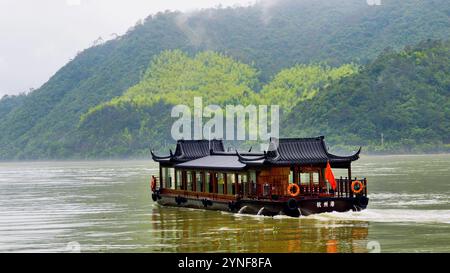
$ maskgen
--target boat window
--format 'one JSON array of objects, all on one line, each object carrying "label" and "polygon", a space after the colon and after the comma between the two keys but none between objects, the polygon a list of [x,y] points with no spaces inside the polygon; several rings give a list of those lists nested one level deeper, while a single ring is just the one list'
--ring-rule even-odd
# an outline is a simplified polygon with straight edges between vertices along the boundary
[{"label": "boat window", "polygon": [[292,169],[289,174],[289,181],[288,179],[289,183],[294,183],[294,177]]},{"label": "boat window", "polygon": [[235,174],[233,173],[228,173],[227,176],[227,194],[232,195],[236,194],[235,193]]},{"label": "boat window", "polygon": [[163,183],[162,188],[172,189],[173,186],[174,170],[173,168],[169,168],[163,167],[161,170],[162,176],[161,180]]},{"label": "boat window", "polygon": [[211,176],[209,172],[206,172],[205,175],[205,192],[210,193],[212,191],[211,182]]},{"label": "boat window", "polygon": [[218,173],[216,177],[217,177],[217,183],[218,187],[217,192],[219,194],[224,194],[224,185],[225,187],[224,174],[222,173]]},{"label": "boat window", "polygon": [[166,176],[167,178],[166,172],[166,168],[162,167],[161,170],[161,180],[162,184],[161,186],[162,188],[166,188]]},{"label": "boat window", "polygon": [[317,172],[313,172],[312,175],[312,180],[314,184],[318,184],[319,182],[319,173]]},{"label": "boat window", "polygon": [[179,170],[177,170],[176,173],[176,185],[175,185],[176,187],[174,188],[178,189],[182,189],[182,172]]},{"label": "boat window", "polygon": [[248,193],[248,185],[247,174],[239,174],[238,176],[238,180],[239,184],[238,186],[239,190],[239,194],[247,195]]},{"label": "boat window", "polygon": [[168,188],[173,189],[175,188],[174,182],[175,180],[175,169],[173,168],[169,168],[169,184]]},{"label": "boat window", "polygon": [[256,195],[256,172],[254,171],[250,171],[249,174],[249,180],[250,178],[249,185],[249,190],[251,195]]},{"label": "boat window", "polygon": [[270,193],[270,184],[265,183],[263,187],[263,194],[264,196],[268,196]]},{"label": "boat window", "polygon": [[300,184],[303,185],[309,185],[310,183],[310,173],[302,173],[304,172],[300,173]]},{"label": "boat window", "polygon": [[186,190],[191,191],[192,191],[193,182],[192,179],[192,172],[190,171],[186,171],[186,177],[187,185]]},{"label": "boat window", "polygon": [[196,182],[196,190],[197,192],[201,192],[203,191],[203,187],[202,174],[201,172],[195,172]]}]

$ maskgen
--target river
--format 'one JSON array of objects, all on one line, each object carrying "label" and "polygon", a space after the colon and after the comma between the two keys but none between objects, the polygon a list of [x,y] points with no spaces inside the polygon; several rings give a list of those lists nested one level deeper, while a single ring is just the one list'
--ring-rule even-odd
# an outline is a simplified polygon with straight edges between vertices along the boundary
[{"label": "river", "polygon": [[359,177],[367,177],[370,202],[367,210],[361,212],[331,213],[298,218],[253,216],[189,209],[160,207],[151,200],[149,189],[149,177],[157,172],[157,165],[151,161],[101,161],[11,162],[0,163],[0,252],[259,252],[450,252],[450,155],[376,156],[364,156],[353,164],[352,175]]}]

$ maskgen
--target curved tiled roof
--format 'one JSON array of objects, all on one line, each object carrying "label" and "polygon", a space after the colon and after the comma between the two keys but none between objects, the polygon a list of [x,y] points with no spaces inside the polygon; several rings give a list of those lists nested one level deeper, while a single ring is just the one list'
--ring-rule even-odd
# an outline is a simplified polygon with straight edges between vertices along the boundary
[{"label": "curved tiled roof", "polygon": [[170,155],[166,156],[159,156],[155,155],[153,151],[151,152],[153,160],[159,162],[184,162],[204,157],[208,155],[212,152],[224,152],[224,146],[222,140],[212,139],[214,140],[178,140],[177,143],[175,153],[170,150]]},{"label": "curved tiled roof", "polygon": [[[238,169],[244,166],[273,165],[277,166],[302,165],[325,165],[328,161],[332,167],[348,167],[352,161],[358,160],[361,148],[355,153],[349,156],[340,156],[329,153],[326,146],[323,136],[312,138],[283,138],[281,139],[271,138],[268,151],[261,153],[239,153],[237,150],[235,153],[225,152],[222,140],[179,140],[174,154],[171,149],[169,156],[157,156],[152,152],[152,156],[153,160],[162,163],[176,164],[180,167],[188,167],[195,168],[199,167],[210,168],[217,168],[221,167],[224,169],[232,167]],[[188,164],[180,164],[184,162],[191,162]]]},{"label": "curved tiled roof", "polygon": [[271,138],[268,151],[262,159],[255,161],[255,159],[249,158],[238,154],[240,162],[253,165],[261,164],[284,165],[290,165],[294,164],[303,165],[326,164],[328,160],[331,165],[346,165],[359,158],[360,148],[359,151],[352,155],[348,156],[339,156],[331,154],[327,151],[323,136],[313,138],[291,138],[281,139]]}]

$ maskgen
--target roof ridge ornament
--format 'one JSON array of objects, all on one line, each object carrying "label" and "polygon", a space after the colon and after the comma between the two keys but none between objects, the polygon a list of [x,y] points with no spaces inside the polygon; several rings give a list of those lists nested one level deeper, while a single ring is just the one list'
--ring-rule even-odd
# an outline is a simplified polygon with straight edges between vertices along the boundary
[{"label": "roof ridge ornament", "polygon": [[160,160],[169,159],[172,157],[170,156],[159,156],[154,153],[154,150],[151,150],[152,159],[155,161]]},{"label": "roof ridge ornament", "polygon": [[265,151],[264,150],[264,155],[259,157],[253,158],[249,158],[242,155],[237,151],[239,150],[236,150],[236,155],[238,156],[238,160],[242,163],[256,161],[263,160],[267,159],[267,155]]}]

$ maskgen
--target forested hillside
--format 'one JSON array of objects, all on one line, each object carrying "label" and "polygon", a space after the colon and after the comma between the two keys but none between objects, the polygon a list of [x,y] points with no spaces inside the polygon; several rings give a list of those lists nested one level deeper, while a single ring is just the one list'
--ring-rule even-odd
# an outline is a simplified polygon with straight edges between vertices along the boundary
[{"label": "forested hillside", "polygon": [[[253,6],[247,7],[208,9],[187,14],[176,12],[167,12],[148,17],[142,24],[138,24],[124,35],[100,45],[85,50],[57,72],[47,83],[29,94],[21,96],[6,97],[0,100],[0,159],[22,159],[113,156],[138,154],[133,146],[126,148],[114,147],[116,140],[111,140],[110,145],[104,145],[106,151],[102,154],[88,153],[85,148],[99,141],[97,136],[92,136],[83,131],[81,117],[87,117],[88,112],[114,102],[113,98],[132,93],[129,89],[145,79],[150,62],[163,51],[177,49],[192,56],[205,50],[217,52],[241,65],[248,64],[249,69],[255,72],[255,85],[250,86],[253,92],[261,92],[267,96],[259,97],[267,102],[277,98],[283,90],[277,82],[282,81],[284,76],[297,70],[313,69],[318,64],[325,73],[336,73],[341,77],[354,73],[360,65],[364,66],[387,48],[400,49],[427,39],[448,39],[450,26],[448,0],[383,0],[381,6],[368,6],[365,0],[280,0],[276,1],[263,1]],[[313,86],[294,92],[302,98],[293,100],[297,102],[310,98],[326,85],[319,84],[318,88]],[[161,144],[161,138],[152,131],[148,132],[150,140]],[[163,108],[170,100],[164,99],[156,104]],[[291,80],[301,88],[304,84]],[[157,110],[148,108],[149,114]],[[202,92],[212,91],[205,87]],[[117,119],[126,118],[118,115]],[[271,83],[275,89],[269,88]]]},{"label": "forested hillside", "polygon": [[258,82],[258,71],[254,68],[218,53],[208,51],[199,53],[192,57],[176,49],[175,51],[166,51],[155,57],[143,77],[142,81],[128,90],[121,96],[92,108],[81,117],[80,124],[78,131],[84,134],[80,152],[90,155],[113,156],[119,154],[124,156],[148,154],[149,147],[159,147],[171,144],[171,127],[176,118],[171,118],[171,110],[174,105],[182,104],[193,107],[194,97],[202,97],[203,107],[212,104],[221,106],[232,105],[265,104],[269,105],[278,104],[285,115],[297,102],[312,98],[321,90],[343,77],[348,76],[357,71],[356,67],[352,65],[343,65],[334,69],[323,65],[303,65],[283,70],[275,76],[273,81],[263,86],[261,92],[256,91],[258,86],[263,83]]},{"label": "forested hillside", "polygon": [[120,155],[124,156],[148,154],[149,148],[172,144],[171,131],[172,123],[177,119],[171,118],[171,110],[174,105],[181,104],[192,106],[194,97],[202,97],[204,105],[213,104],[223,105],[227,104],[250,103],[255,96],[254,89],[258,83],[257,72],[254,68],[214,52],[203,52],[191,57],[178,50],[173,51],[166,51],[154,58],[140,83],[132,87],[122,96],[92,108],[81,118],[78,132],[82,132],[83,145],[79,152],[90,155],[109,156]]},{"label": "forested hillside", "polygon": [[[428,41],[398,52],[387,50],[372,62],[367,65],[358,73],[345,78],[323,91],[318,93],[313,99],[299,103],[285,120],[290,126],[284,130],[284,134],[293,136],[326,135],[329,142],[334,144],[349,145],[364,145],[366,150],[378,151],[416,152],[421,151],[434,152],[444,149],[449,150],[450,145],[450,42]],[[383,137],[383,146],[381,142]]]},{"label": "forested hillside", "polygon": [[215,104],[223,106],[227,104],[279,104],[282,111],[282,136],[305,136],[326,135],[329,143],[344,150],[360,145],[370,152],[432,152],[450,150],[450,42],[424,41],[416,46],[397,51],[387,50],[369,64],[357,68],[353,65],[344,65],[334,68],[322,65],[297,66],[280,71],[271,82],[263,85],[261,92],[253,91],[257,84],[257,73],[255,69],[219,54],[211,52],[200,53],[193,57],[179,51],[166,51],[154,59],[141,82],[130,89],[122,96],[95,107],[81,118],[80,131],[86,133],[84,144],[87,153],[108,156],[119,154],[126,156],[148,154],[148,147],[161,147],[168,143],[171,126],[176,119],[169,116],[172,105],[183,104],[192,106],[194,96],[203,97],[204,105]]},{"label": "forested hillside", "polygon": [[358,71],[358,67],[353,64],[345,64],[339,67],[331,67],[324,65],[312,64],[314,65],[298,65],[291,68],[284,69],[275,75],[274,79],[263,87],[255,103],[269,105],[275,103],[280,106],[281,111],[285,114],[289,113],[296,104],[302,101],[314,98],[315,95],[322,89],[327,87],[334,82],[342,78],[353,74]]}]

